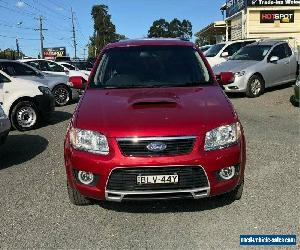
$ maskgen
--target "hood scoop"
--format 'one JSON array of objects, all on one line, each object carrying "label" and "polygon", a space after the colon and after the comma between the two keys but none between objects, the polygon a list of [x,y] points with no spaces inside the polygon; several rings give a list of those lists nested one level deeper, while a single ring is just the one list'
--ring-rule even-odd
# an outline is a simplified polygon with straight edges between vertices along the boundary
[{"label": "hood scoop", "polygon": [[138,94],[131,97],[128,101],[129,106],[133,107],[134,108],[149,108],[164,107],[162,108],[171,107],[169,108],[175,107],[178,105],[179,99],[177,96],[171,93],[163,93],[147,92],[149,93]]},{"label": "hood scoop", "polygon": [[155,107],[160,108],[160,107],[167,108],[172,108],[177,106],[177,102],[174,100],[167,100],[159,99],[155,100],[154,99],[150,100],[139,100],[135,102],[134,102],[130,105],[134,108],[157,108]]}]

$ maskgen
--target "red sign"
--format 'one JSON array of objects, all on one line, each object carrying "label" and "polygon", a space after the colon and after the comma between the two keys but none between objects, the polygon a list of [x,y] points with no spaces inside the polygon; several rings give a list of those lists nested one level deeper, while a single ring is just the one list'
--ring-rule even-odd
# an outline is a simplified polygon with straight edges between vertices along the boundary
[{"label": "red sign", "polygon": [[282,23],[294,23],[294,11],[261,11],[260,16],[260,22],[263,23],[274,23],[275,21],[279,21]]}]

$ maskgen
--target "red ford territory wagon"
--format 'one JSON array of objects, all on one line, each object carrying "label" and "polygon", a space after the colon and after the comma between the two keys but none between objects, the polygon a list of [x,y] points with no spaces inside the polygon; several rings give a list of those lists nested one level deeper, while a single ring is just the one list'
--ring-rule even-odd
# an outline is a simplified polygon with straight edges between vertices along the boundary
[{"label": "red ford territory wagon", "polygon": [[243,191],[244,173],[246,157],[243,131],[240,121],[229,100],[219,85],[231,83],[234,79],[234,74],[226,72],[221,73],[217,81],[203,55],[193,43],[176,39],[145,39],[143,40],[129,40],[110,44],[105,47],[94,66],[87,88],[78,105],[67,131],[64,150],[68,192],[71,203],[78,205],[87,205],[94,199],[113,201],[185,198],[195,199],[223,194],[228,199],[240,199]]}]

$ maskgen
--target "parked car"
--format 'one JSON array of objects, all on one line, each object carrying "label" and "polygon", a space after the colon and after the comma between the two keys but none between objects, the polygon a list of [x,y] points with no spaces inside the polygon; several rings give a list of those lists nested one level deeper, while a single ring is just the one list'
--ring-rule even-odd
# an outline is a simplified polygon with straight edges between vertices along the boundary
[{"label": "parked car", "polygon": [[[77,205],[89,204],[91,199],[115,201],[151,199],[191,198],[195,199],[223,194],[228,199],[240,199],[243,191],[244,173],[246,157],[245,150],[245,141],[242,126],[232,105],[215,78],[201,51],[193,43],[175,39],[149,39],[144,40],[128,40],[107,45],[102,52],[102,56],[96,64],[87,88],[68,128],[64,148],[68,193],[71,202]],[[234,77],[233,73],[221,73],[220,84],[230,83]]]},{"label": "parked car", "polygon": [[48,86],[52,92],[55,97],[56,105],[59,106],[63,106],[67,104],[71,101],[79,100],[79,94],[77,90],[72,88],[71,84],[69,81],[69,77],[65,75],[57,75],[49,73],[44,73],[31,66],[17,61],[11,60],[0,60],[0,69],[9,75],[13,77],[21,79],[25,79],[39,82]]},{"label": "parked car", "polygon": [[213,67],[213,70],[217,76],[220,72],[227,71],[232,71],[235,75],[234,83],[224,86],[226,92],[245,92],[248,97],[257,97],[264,93],[265,88],[296,81],[297,64],[295,56],[287,42],[283,41],[272,41],[262,41],[246,46],[239,51],[227,61]]},{"label": "parked car", "polygon": [[88,71],[84,70],[84,71],[79,69],[71,64],[72,63],[64,62],[56,62],[60,65],[64,67],[65,71],[69,70],[69,74],[68,74],[71,78],[71,76],[82,77],[87,83],[88,79],[90,72],[88,74]]},{"label": "parked car", "polygon": [[2,103],[4,112],[9,118],[13,128],[22,131],[30,130],[34,128],[38,125],[40,121],[48,119],[54,110],[55,102],[54,96],[50,90],[47,86],[36,81],[32,81],[19,78],[11,77],[4,72],[0,70],[0,103]]},{"label": "parked car", "polygon": [[86,81],[88,80],[88,76],[82,72],[77,69],[73,66],[66,62],[55,62],[50,60],[42,59],[23,59],[25,60],[20,60],[20,61],[30,65],[31,66],[45,73],[50,73],[60,75],[75,76],[79,76],[83,77]]},{"label": "parked car", "polygon": [[[5,141],[9,133],[11,125],[9,119],[6,114],[5,114],[1,104],[0,105],[0,145],[2,145]],[[1,86],[1,81],[0,84]]]},{"label": "parked car", "polygon": [[88,61],[71,61],[70,64],[74,65],[76,67],[81,71],[87,75],[89,76],[93,67],[93,63]]},{"label": "parked car", "polygon": [[291,100],[291,102],[294,106],[299,107],[300,105],[300,75],[299,75],[294,88],[294,94],[295,95],[291,96],[290,102]]},{"label": "parked car", "polygon": [[207,59],[211,66],[212,67],[226,61],[229,57],[233,55],[239,50],[243,47],[250,44],[254,42],[256,42],[256,40],[251,39],[249,40],[243,40],[231,41],[219,43],[214,45],[206,51],[204,53]]}]

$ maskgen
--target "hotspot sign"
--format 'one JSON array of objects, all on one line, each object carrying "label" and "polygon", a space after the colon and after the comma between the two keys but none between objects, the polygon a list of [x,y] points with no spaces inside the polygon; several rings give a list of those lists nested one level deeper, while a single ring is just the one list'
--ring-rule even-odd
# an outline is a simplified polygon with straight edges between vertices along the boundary
[{"label": "hotspot sign", "polygon": [[280,21],[280,23],[294,23],[294,11],[261,11],[260,14],[260,22],[263,23],[273,23],[276,21]]},{"label": "hotspot sign", "polygon": [[64,47],[54,47],[50,48],[44,48],[43,51],[43,55],[45,59],[50,59],[54,60],[56,57],[65,56],[66,56],[66,48]]}]

